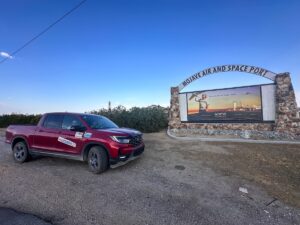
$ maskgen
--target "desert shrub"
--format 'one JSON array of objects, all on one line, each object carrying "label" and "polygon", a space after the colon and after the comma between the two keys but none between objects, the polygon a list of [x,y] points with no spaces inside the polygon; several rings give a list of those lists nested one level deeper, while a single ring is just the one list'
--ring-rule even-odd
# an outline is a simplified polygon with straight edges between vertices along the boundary
[{"label": "desert shrub", "polygon": [[8,114],[6,115],[0,115],[0,127],[3,128],[4,128],[10,125],[36,125],[38,122],[41,116],[42,115],[38,115],[12,114],[8,115]]},{"label": "desert shrub", "polygon": [[[146,107],[134,107],[127,109],[122,106],[117,106],[111,110],[105,109],[95,110],[90,112],[90,113],[104,116],[110,119],[114,122],[121,127],[126,127],[133,128],[139,130],[143,132],[157,132],[167,128],[168,124],[168,109],[160,106],[153,105]],[[9,114],[11,115],[0,115],[0,127],[4,128],[10,125],[36,125],[41,117],[41,115]]]},{"label": "desert shrub", "polygon": [[146,107],[133,107],[127,110],[125,107],[121,106],[116,107],[111,110],[104,109],[96,110],[89,113],[105,116],[113,121],[121,127],[128,127],[137,129],[143,132],[157,132],[167,128],[168,124],[168,109],[160,106],[153,105]]}]

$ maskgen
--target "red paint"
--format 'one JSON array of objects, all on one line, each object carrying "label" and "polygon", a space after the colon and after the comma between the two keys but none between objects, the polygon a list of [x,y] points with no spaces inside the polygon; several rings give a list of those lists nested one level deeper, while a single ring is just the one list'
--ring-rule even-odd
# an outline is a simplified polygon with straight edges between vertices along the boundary
[{"label": "red paint", "polygon": [[[138,131],[132,129],[124,128],[98,129],[93,129],[83,120],[81,116],[89,114],[65,113],[47,113],[41,118],[37,126],[13,125],[9,126],[6,131],[6,142],[12,145],[16,138],[21,138],[27,142],[29,150],[69,154],[73,156],[81,156],[87,145],[92,143],[98,145],[100,145],[106,149],[109,155],[111,161],[119,161],[119,157],[123,155],[128,155],[137,149],[144,148],[144,144],[142,140],[139,145],[117,143],[116,141],[112,140],[111,136],[122,136],[132,138],[142,134]],[[45,118],[49,115],[73,116],[80,120],[86,129],[85,133],[91,133],[91,137],[83,137],[81,138],[75,137],[76,132],[68,129],[62,129],[46,128],[44,125]],[[66,139],[76,144],[76,147],[57,141],[59,137]]]}]

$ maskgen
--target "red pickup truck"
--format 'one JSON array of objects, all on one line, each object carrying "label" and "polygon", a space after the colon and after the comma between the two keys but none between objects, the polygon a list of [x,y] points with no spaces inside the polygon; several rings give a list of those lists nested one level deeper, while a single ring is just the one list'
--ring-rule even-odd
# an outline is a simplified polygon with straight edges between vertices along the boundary
[{"label": "red pickup truck", "polygon": [[6,143],[11,144],[14,160],[17,162],[22,163],[29,160],[31,155],[40,155],[58,157],[83,161],[87,161],[90,170],[95,173],[100,173],[111,167],[113,168],[126,163],[140,156],[144,150],[144,145],[142,137],[142,133],[136,130],[127,128],[120,128],[114,123],[105,117],[91,114],[65,113],[47,113],[42,116],[37,126],[15,125],[9,126],[6,131]]}]

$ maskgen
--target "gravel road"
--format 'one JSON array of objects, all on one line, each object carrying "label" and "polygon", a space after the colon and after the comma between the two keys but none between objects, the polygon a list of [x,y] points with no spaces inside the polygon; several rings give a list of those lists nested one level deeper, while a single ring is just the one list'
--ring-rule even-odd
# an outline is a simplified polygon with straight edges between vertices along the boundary
[{"label": "gravel road", "polygon": [[1,208],[0,206],[0,224],[3,225],[22,225],[26,224],[31,225],[51,225],[50,223],[46,222],[43,220],[42,219],[30,214],[27,214],[10,209],[6,208]]},{"label": "gravel road", "polygon": [[[10,149],[0,136],[0,206],[36,215],[48,222],[54,224],[78,225],[89,224],[139,225],[144,224],[214,224],[218,225],[247,224],[275,224],[279,225],[300,224],[300,196],[298,183],[294,180],[300,177],[298,167],[300,151],[297,147],[272,145],[207,143],[198,141],[190,141],[182,142],[168,138],[165,133],[145,134],[146,150],[143,157],[124,166],[116,169],[111,169],[100,175],[95,175],[89,172],[85,163],[68,160],[45,157],[35,159],[21,165],[14,163]],[[284,166],[289,169],[280,174],[281,168],[274,167],[277,158],[283,157],[278,152],[278,147],[287,152]],[[239,186],[248,189],[248,195],[239,191]],[[276,153],[272,158],[272,162],[268,163],[268,154]],[[289,187],[283,189],[283,183]],[[288,178],[281,178],[288,173]]]}]

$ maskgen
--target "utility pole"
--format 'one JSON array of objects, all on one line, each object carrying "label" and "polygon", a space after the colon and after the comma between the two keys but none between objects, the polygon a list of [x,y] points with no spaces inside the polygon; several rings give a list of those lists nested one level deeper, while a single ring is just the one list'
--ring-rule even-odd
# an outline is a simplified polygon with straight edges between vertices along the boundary
[{"label": "utility pole", "polygon": [[111,112],[111,101],[109,101],[108,104],[108,111]]}]

